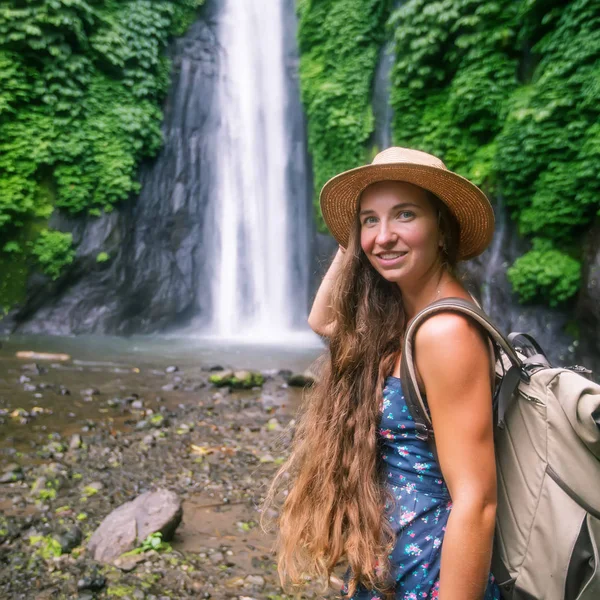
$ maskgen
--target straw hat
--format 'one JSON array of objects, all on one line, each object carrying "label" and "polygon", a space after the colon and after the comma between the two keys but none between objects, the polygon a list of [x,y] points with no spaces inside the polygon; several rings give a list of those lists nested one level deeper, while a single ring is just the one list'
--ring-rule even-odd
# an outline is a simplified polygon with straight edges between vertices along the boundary
[{"label": "straw hat", "polygon": [[440,159],[422,151],[399,147],[391,147],[376,155],[371,164],[349,170],[335,176],[324,185],[320,195],[321,210],[326,224],[336,241],[344,247],[347,247],[350,232],[355,222],[360,195],[367,186],[377,181],[392,180],[408,182],[430,191],[448,206],[460,225],[460,234],[458,254],[459,260],[466,260],[482,253],[491,241],[494,229],[494,214],[490,202],[482,191],[467,179],[447,169]]}]

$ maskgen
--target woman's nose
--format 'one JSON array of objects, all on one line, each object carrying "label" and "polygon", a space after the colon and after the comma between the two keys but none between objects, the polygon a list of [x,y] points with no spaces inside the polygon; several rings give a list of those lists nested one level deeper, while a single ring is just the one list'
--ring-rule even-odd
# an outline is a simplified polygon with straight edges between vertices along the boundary
[{"label": "woman's nose", "polygon": [[376,238],[376,243],[380,245],[386,245],[392,242],[396,242],[396,233],[391,229],[387,223],[381,222]]}]

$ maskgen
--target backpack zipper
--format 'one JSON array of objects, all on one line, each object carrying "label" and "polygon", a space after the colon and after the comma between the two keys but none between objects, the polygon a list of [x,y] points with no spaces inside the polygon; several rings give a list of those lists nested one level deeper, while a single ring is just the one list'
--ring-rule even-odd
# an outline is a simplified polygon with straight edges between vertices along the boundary
[{"label": "backpack zipper", "polygon": [[566,484],[548,463],[545,471],[555,483],[579,506],[585,510],[597,519],[600,519],[600,511],[591,506],[569,487]]}]

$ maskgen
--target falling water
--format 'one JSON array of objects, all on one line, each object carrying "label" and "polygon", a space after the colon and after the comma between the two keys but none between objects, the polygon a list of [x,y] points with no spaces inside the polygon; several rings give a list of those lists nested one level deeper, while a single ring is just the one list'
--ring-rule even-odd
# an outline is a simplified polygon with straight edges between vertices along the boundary
[{"label": "falling water", "polygon": [[507,266],[504,262],[502,250],[505,244],[505,234],[507,227],[507,215],[503,197],[500,193],[496,196],[495,215],[495,221],[496,223],[494,236],[490,247],[490,251],[482,283],[482,304],[483,308],[487,313],[492,315],[496,313],[495,307],[493,304],[493,290],[497,283],[496,280],[499,273],[504,274]]},{"label": "falling water", "polygon": [[392,128],[393,110],[390,102],[391,72],[394,61],[394,43],[392,39],[382,47],[378,64],[376,69],[374,83],[372,99],[372,104],[375,121],[375,129],[372,137],[373,143],[379,151],[390,146],[392,142]]},{"label": "falling water", "polygon": [[[219,117],[215,141],[215,178],[211,198],[214,221],[210,251],[215,252],[212,282],[212,314],[211,333],[224,338],[243,337],[285,339],[291,331],[299,302],[292,295],[291,279],[298,270],[293,248],[307,235],[307,223],[290,222],[290,214],[296,214],[290,204],[292,193],[287,165],[293,152],[290,125],[286,120],[287,93],[284,36],[284,0],[225,0],[219,16],[217,36],[221,47],[217,96]],[[307,283],[294,280],[295,295],[306,293]]]}]

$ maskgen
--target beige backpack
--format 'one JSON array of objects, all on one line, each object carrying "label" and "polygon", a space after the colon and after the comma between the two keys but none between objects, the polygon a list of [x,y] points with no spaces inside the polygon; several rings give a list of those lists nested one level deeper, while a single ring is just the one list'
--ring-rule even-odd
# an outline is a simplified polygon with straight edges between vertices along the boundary
[{"label": "beige backpack", "polygon": [[495,348],[496,364],[496,382],[494,394],[495,439],[498,485],[498,504],[492,570],[506,600],[600,600],[600,386],[581,375],[589,372],[581,367],[553,368],[532,336],[517,333],[505,338],[480,308],[460,298],[447,298],[429,305],[413,319],[405,335],[401,369],[404,395],[421,438],[433,442],[433,432],[425,402],[418,388],[412,350],[416,330],[426,318],[441,311],[454,311],[467,315],[480,324],[489,335]]}]

